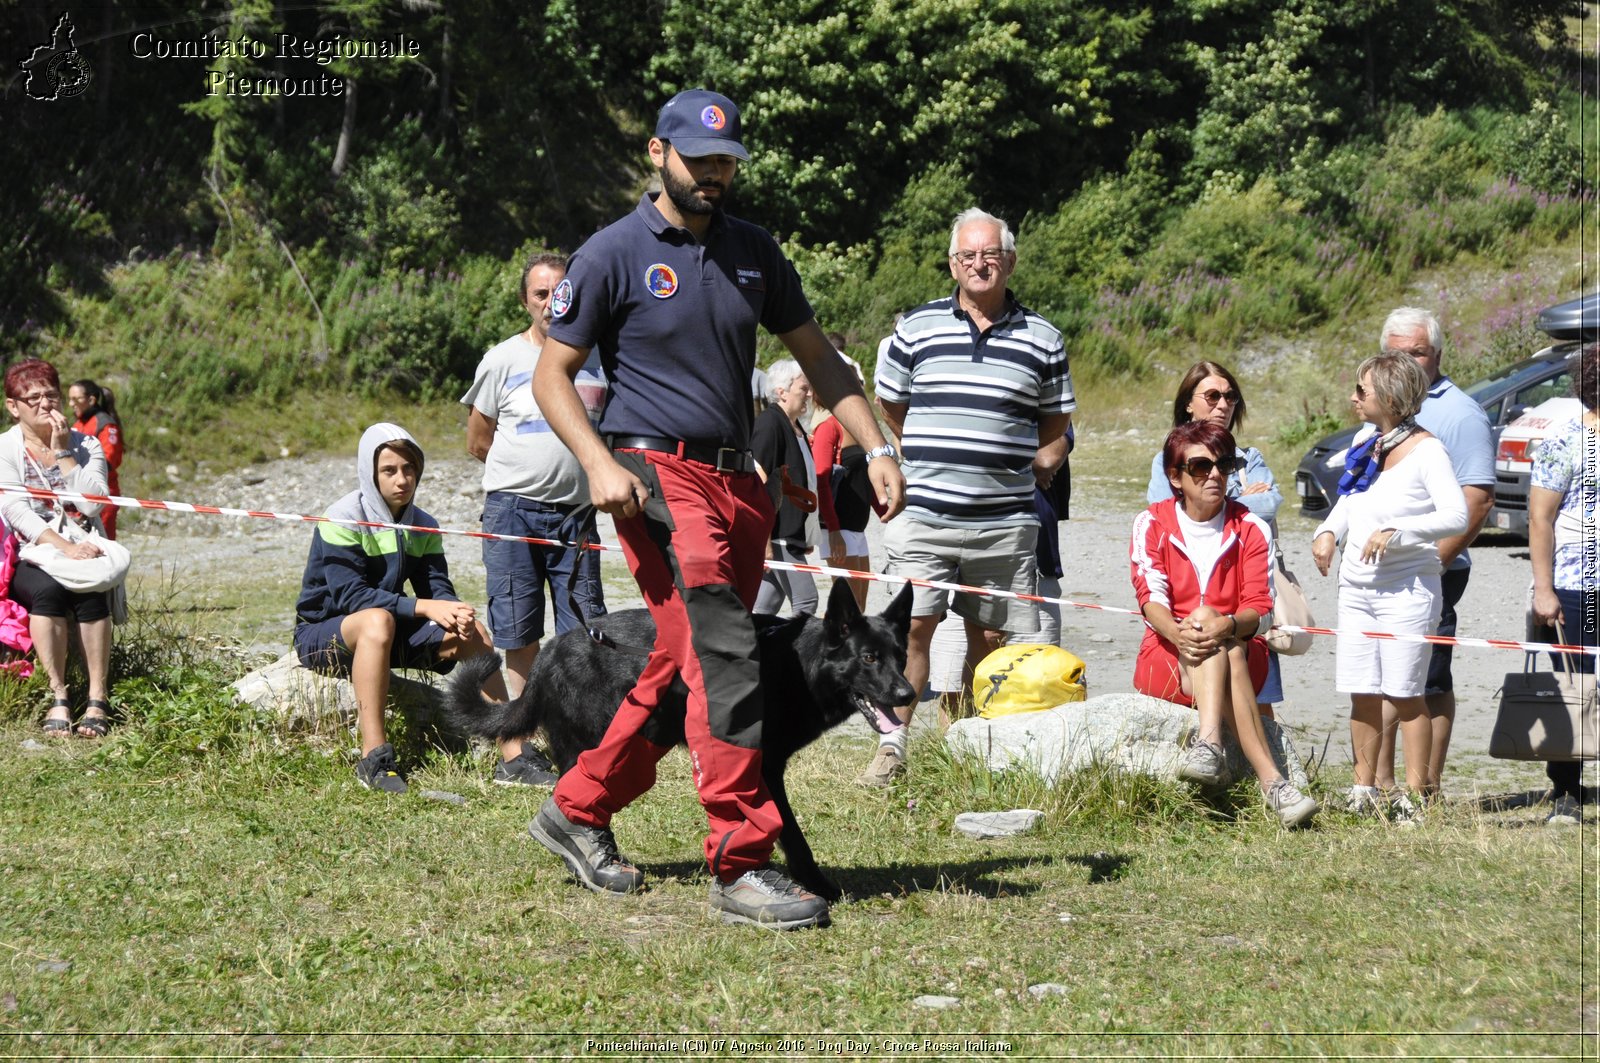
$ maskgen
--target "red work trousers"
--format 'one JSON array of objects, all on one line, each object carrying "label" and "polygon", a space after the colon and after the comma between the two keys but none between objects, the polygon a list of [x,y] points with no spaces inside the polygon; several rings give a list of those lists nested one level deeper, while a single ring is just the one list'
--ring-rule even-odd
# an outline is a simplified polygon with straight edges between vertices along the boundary
[{"label": "red work trousers", "polygon": [[757,642],[749,612],[758,591],[774,512],[765,487],[754,474],[731,474],[669,454],[621,450],[615,457],[649,487],[652,494],[640,516],[615,520],[624,553],[656,624],[656,642],[641,677],[622,703],[599,746],[583,753],[558,783],[553,798],[571,822],[607,827],[613,815],[654,785],[657,761],[669,750],[644,736],[651,713],[674,678],[680,675],[688,689],[685,729],[698,793],[710,823],[704,856],[713,874],[724,881],[768,863],[782,820],[761,776],[761,730],[764,713]]}]

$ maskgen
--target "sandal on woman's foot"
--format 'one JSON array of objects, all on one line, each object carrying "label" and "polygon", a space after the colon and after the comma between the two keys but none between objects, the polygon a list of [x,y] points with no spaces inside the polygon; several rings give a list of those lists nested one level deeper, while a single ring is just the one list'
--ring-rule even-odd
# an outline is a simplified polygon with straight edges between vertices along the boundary
[{"label": "sandal on woman's foot", "polygon": [[[111,724],[109,703],[102,699],[89,699],[86,706],[86,715],[79,719],[76,728],[76,734],[80,737],[90,739],[99,739],[105,737],[109,732]],[[87,714],[88,710],[98,709],[101,714],[92,716]]]},{"label": "sandal on woman's foot", "polygon": [[69,737],[73,732],[73,723],[71,719],[71,709],[70,700],[63,698],[55,698],[48,712],[53,712],[61,708],[67,714],[65,719],[57,717],[53,718],[47,714],[41,725],[43,733],[48,737],[57,738]]}]

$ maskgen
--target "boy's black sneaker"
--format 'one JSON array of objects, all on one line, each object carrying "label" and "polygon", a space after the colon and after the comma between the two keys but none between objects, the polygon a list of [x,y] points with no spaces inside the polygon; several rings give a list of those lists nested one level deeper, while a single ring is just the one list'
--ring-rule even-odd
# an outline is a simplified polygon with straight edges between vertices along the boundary
[{"label": "boy's black sneaker", "polygon": [[522,753],[510,760],[502,760],[496,767],[493,777],[494,784],[504,786],[528,786],[550,788],[559,780],[550,761],[532,747],[525,745]]},{"label": "boy's black sneaker", "polygon": [[770,866],[749,871],[728,882],[713,880],[710,889],[710,906],[723,921],[783,930],[830,925],[829,906],[825,900],[800,886]]},{"label": "boy's black sneaker", "polygon": [[405,778],[399,771],[394,749],[388,742],[375,748],[356,763],[356,777],[363,787],[395,794],[405,794],[408,788]]},{"label": "boy's black sneaker", "polygon": [[620,854],[610,829],[592,827],[573,823],[564,815],[551,797],[546,800],[527,830],[534,839],[561,858],[581,886],[603,895],[620,895],[639,891],[644,885],[644,875]]}]

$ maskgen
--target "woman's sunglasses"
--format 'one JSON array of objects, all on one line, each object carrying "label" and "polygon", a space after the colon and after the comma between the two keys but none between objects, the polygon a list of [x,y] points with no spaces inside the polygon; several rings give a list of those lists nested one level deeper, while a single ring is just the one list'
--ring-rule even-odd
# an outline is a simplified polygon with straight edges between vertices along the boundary
[{"label": "woman's sunglasses", "polygon": [[1193,480],[1202,481],[1208,478],[1215,468],[1225,477],[1233,473],[1238,465],[1237,458],[1229,457],[1218,460],[1214,460],[1210,458],[1196,457],[1181,463],[1180,466]]},{"label": "woman's sunglasses", "polygon": [[1235,406],[1242,400],[1240,394],[1237,390],[1231,389],[1225,392],[1213,388],[1199,393],[1199,397],[1204,399],[1208,406],[1215,407],[1224,399]]}]

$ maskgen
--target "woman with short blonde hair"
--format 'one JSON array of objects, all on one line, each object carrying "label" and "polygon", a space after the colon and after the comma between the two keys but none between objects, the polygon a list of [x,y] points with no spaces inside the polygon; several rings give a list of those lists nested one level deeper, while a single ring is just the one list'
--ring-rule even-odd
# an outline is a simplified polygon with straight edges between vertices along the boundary
[{"label": "woman with short blonde hair", "polygon": [[1444,445],[1415,422],[1427,387],[1427,377],[1411,357],[1387,351],[1361,362],[1351,400],[1357,415],[1370,425],[1355,437],[1333,511],[1314,533],[1313,557],[1321,574],[1328,575],[1338,541],[1346,542],[1340,567],[1335,687],[1352,698],[1351,729],[1355,758],[1355,783],[1350,796],[1351,811],[1382,814],[1391,804],[1405,816],[1415,815],[1416,804],[1400,796],[1391,801],[1375,784],[1385,699],[1394,704],[1404,740],[1408,788],[1421,799],[1433,796],[1427,781],[1432,735],[1424,694],[1431,645],[1424,641],[1376,639],[1359,634],[1365,630],[1424,636],[1435,632],[1443,608],[1438,540],[1463,533],[1469,523],[1465,500]]}]

